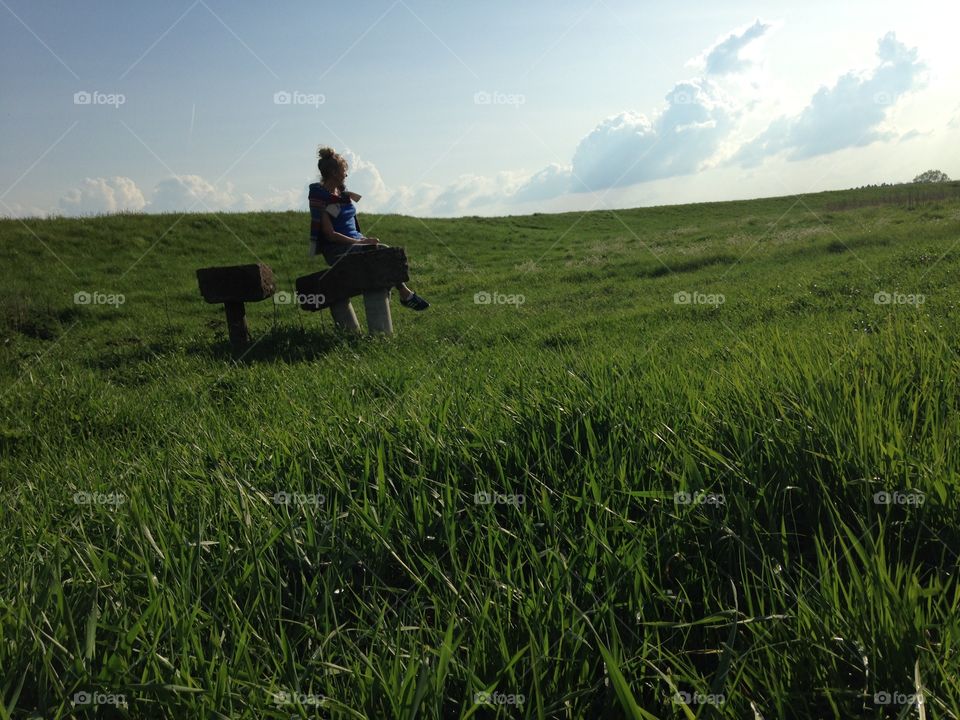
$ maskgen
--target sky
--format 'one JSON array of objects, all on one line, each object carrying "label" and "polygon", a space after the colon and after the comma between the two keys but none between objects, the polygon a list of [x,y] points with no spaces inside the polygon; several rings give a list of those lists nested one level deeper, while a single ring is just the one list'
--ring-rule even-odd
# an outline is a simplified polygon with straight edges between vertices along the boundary
[{"label": "sky", "polygon": [[358,209],[429,217],[509,215],[752,198],[905,181],[932,167],[960,177],[960,54],[953,49],[960,6],[946,2],[776,2],[632,2],[621,0],[468,3],[418,0],[333,2],[226,0],[0,0],[0,215],[14,217],[139,212],[307,210],[307,186],[317,180],[317,147],[328,144],[349,159],[348,188],[363,196]]}]

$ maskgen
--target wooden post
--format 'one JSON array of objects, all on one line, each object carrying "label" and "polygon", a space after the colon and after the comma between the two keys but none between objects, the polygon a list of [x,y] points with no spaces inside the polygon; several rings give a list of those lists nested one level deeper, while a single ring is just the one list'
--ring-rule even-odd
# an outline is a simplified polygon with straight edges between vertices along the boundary
[{"label": "wooden post", "polygon": [[234,352],[238,352],[244,349],[250,340],[249,332],[245,316],[245,306],[243,302],[229,301],[224,303],[228,332],[232,348]]},{"label": "wooden post", "polygon": [[200,291],[207,303],[220,303],[224,305],[228,333],[233,350],[237,354],[249,344],[250,336],[245,315],[245,302],[260,301],[272,296],[277,288],[272,270],[268,265],[258,263],[249,265],[203,268],[196,271]]}]

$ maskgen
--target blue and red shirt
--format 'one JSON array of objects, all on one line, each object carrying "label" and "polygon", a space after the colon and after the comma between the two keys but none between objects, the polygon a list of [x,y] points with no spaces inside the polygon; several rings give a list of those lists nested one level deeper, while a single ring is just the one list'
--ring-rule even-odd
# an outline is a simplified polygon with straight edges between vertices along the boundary
[{"label": "blue and red shirt", "polygon": [[342,234],[359,239],[363,237],[359,230],[356,218],[356,207],[348,195],[344,193],[332,194],[319,183],[312,183],[309,187],[309,204],[311,215],[311,222],[310,239],[320,247],[331,244],[329,240],[323,236],[321,220],[324,213],[330,217],[334,230]]}]

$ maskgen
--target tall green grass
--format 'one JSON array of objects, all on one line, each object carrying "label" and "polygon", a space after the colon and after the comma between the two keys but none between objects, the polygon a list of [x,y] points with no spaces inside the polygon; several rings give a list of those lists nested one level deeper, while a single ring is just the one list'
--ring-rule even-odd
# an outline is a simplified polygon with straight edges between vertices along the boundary
[{"label": "tall green grass", "polygon": [[[271,264],[286,289],[312,266],[305,256],[303,214],[140,216],[0,223],[0,254],[14,282],[3,291],[3,393],[0,397],[0,668],[0,717],[654,717],[781,718],[918,717],[917,694],[928,718],[960,715],[958,547],[958,351],[956,270],[960,204],[940,199],[908,207],[869,204],[852,192],[759,201],[550,216],[429,220],[389,216],[366,220],[388,244],[407,246],[414,286],[434,304],[425,314],[394,307],[395,338],[343,338],[323,319],[267,302],[247,306],[256,344],[241,358],[231,357],[220,307],[202,304],[193,275],[195,267],[262,260]],[[118,307],[73,304],[78,290],[125,294]],[[677,292],[723,294],[722,305],[675,304]],[[524,295],[520,305],[475,304],[477,291]],[[923,304],[876,304],[877,292],[924,295]]]}]

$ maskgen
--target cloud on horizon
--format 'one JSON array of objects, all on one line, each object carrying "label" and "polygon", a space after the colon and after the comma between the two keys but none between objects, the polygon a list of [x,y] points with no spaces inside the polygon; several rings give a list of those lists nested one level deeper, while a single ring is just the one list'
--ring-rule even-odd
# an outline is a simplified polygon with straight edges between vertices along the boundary
[{"label": "cloud on horizon", "polygon": [[39,208],[30,208],[31,215],[44,216],[59,214],[70,215],[92,215],[123,212],[140,212],[153,213],[223,211],[232,212],[247,212],[265,210],[306,210],[306,188],[283,190],[268,188],[270,194],[258,199],[247,193],[238,193],[232,183],[228,182],[218,188],[197,174],[166,177],[158,182],[149,197],[141,190],[133,179],[126,177],[98,178],[85,178],[79,187],[70,190],[60,198],[57,207],[46,211]]},{"label": "cloud on horizon", "polygon": [[67,214],[91,214],[125,212],[135,212],[143,210],[147,204],[143,194],[132,179],[120,176],[109,178],[85,178],[79,187],[71,190],[59,200],[59,209]]}]

